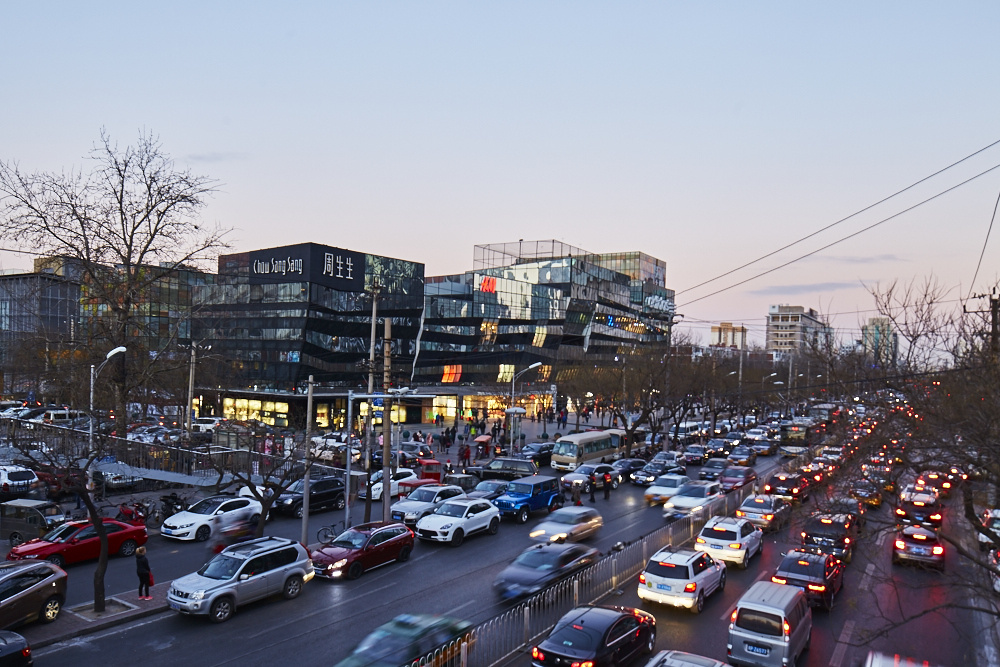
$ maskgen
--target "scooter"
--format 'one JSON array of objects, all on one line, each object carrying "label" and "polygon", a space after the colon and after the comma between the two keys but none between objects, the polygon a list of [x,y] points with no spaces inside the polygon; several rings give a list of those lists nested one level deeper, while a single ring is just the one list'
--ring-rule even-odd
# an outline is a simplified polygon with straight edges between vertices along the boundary
[{"label": "scooter", "polygon": [[187,501],[175,492],[170,493],[172,494],[160,497],[164,519],[188,509],[190,505]]},{"label": "scooter", "polygon": [[162,511],[154,507],[150,501],[140,501],[142,502],[123,503],[118,506],[118,512],[115,518],[120,521],[138,526],[143,526],[149,528],[159,528],[162,524],[165,518]]}]

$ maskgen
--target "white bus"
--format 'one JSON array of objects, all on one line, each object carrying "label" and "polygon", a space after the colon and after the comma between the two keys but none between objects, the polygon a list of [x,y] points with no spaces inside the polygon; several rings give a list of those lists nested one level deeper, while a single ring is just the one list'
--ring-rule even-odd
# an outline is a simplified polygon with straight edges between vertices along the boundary
[{"label": "white bus", "polygon": [[556,443],[552,454],[551,465],[552,469],[571,471],[586,463],[596,463],[604,459],[609,462],[619,457],[624,450],[624,440],[622,436],[624,432],[614,433],[607,431],[593,431],[565,436]]}]

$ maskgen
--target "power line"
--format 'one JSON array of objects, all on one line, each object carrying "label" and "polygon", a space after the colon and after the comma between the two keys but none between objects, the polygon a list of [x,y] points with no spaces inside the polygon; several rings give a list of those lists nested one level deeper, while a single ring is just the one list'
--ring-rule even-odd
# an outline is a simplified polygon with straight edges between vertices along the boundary
[{"label": "power line", "polygon": [[970,285],[969,299],[972,297],[972,290],[974,287],[982,262],[996,216],[998,204],[1000,206],[1000,193],[998,196],[987,232],[978,262],[976,268],[972,282]]}]

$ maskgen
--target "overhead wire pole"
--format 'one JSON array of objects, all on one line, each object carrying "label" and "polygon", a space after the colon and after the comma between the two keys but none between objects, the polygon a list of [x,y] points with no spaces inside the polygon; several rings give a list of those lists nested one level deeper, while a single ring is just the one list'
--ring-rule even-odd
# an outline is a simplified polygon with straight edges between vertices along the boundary
[{"label": "overhead wire pole", "polygon": [[[365,429],[364,465],[367,473],[366,483],[367,487],[365,506],[364,521],[369,523],[371,515],[371,495],[372,478],[371,461],[375,443],[373,418],[374,408],[374,403],[369,397]],[[375,346],[377,326],[377,310],[378,300],[382,287],[381,281],[375,278],[367,290],[372,299],[372,314],[370,344],[368,367],[368,394],[372,396],[374,392],[375,372]],[[383,479],[383,489],[385,489],[385,483]]]},{"label": "overhead wire pole", "polygon": [[390,499],[392,472],[391,467],[391,414],[392,400],[388,390],[391,386],[391,318],[387,316],[384,320],[384,331],[383,354],[384,363],[383,372],[383,389],[385,393],[383,405],[382,432],[383,436],[382,453],[383,470],[382,517],[385,522],[390,522]]},{"label": "overhead wire pole", "polygon": [[313,399],[313,390],[314,380],[313,375],[309,375],[308,380],[306,425],[305,432],[305,452],[306,464],[303,479],[303,498],[302,511],[301,538],[300,542],[304,545],[308,545],[309,492],[311,459],[312,455],[311,446],[311,434]]}]

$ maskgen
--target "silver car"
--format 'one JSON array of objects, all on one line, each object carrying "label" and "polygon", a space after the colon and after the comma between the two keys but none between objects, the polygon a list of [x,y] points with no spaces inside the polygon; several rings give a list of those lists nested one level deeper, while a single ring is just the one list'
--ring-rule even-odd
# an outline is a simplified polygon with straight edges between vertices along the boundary
[{"label": "silver car", "polygon": [[588,538],[595,534],[603,525],[603,520],[601,516],[594,508],[581,506],[571,506],[558,509],[550,514],[548,518],[537,525],[528,535],[534,540],[544,542],[580,541]]}]

